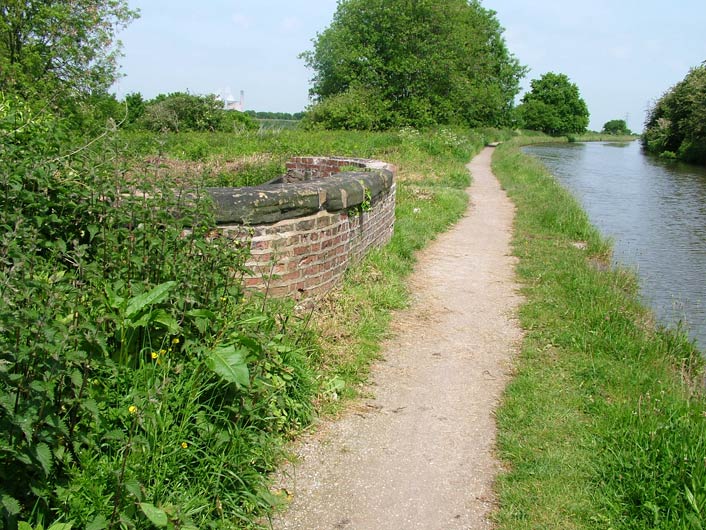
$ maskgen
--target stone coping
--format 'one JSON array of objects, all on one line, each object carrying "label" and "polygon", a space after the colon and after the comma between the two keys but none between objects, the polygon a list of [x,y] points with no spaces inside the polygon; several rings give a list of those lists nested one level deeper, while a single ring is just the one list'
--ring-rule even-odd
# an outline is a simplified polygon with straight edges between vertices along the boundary
[{"label": "stone coping", "polygon": [[[260,186],[236,188],[207,188],[216,206],[216,220],[219,225],[232,223],[248,225],[272,224],[279,221],[301,217],[321,211],[335,212],[360,207],[372,203],[389,192],[394,182],[395,170],[394,166],[375,160],[334,157],[296,157],[287,164],[288,174],[279,178],[285,182],[268,183]],[[337,168],[354,166],[362,170],[337,172]]]}]

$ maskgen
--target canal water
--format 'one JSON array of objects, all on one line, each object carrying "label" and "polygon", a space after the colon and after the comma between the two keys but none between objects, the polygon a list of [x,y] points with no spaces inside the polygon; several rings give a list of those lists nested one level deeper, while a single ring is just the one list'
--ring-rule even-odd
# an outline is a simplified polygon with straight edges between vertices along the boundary
[{"label": "canal water", "polygon": [[614,258],[616,262],[634,268],[639,275],[643,299],[654,311],[661,323],[673,327],[681,322],[702,351],[706,350],[706,169],[647,157],[642,152],[638,141],[626,143],[589,142],[585,143],[535,145],[522,148],[525,152],[539,158],[566,188],[570,190],[586,210],[593,224],[614,242]]}]

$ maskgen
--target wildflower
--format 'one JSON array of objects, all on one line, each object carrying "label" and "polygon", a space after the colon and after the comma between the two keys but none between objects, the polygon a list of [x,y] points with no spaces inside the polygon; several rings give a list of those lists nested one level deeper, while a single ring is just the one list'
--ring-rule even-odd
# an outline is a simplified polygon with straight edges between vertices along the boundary
[{"label": "wildflower", "polygon": [[159,353],[153,351],[151,354],[152,359],[154,360],[158,359],[159,355]]},{"label": "wildflower", "polygon": [[138,410],[136,406],[134,405],[130,405],[128,408],[129,413],[131,414],[135,414],[137,411]]},{"label": "wildflower", "polygon": [[222,302],[226,302],[227,300],[227,298],[225,297],[220,297],[220,301]]},{"label": "wildflower", "polygon": [[159,355],[162,356],[166,355],[167,351],[168,350],[162,349],[159,351]]},{"label": "wildflower", "polygon": [[189,446],[188,445],[187,442],[182,442],[181,445],[182,448],[185,449]]},{"label": "wildflower", "polygon": [[179,338],[176,338],[172,339],[172,344],[179,344],[180,341]]}]

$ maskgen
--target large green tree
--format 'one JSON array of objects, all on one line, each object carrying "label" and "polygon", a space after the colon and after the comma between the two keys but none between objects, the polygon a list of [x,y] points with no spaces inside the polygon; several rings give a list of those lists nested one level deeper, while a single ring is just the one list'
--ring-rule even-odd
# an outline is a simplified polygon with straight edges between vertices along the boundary
[{"label": "large green tree", "polygon": [[116,32],[135,18],[138,14],[129,8],[126,0],[1,0],[0,5],[0,90],[20,95],[26,99],[56,101],[68,97],[74,99],[106,91],[115,80],[118,72],[117,58],[120,52],[119,42],[115,38]]},{"label": "large green tree", "polygon": [[603,127],[602,132],[603,133],[615,135],[628,135],[632,134],[625,120],[616,119],[606,122]]},{"label": "large green tree", "polygon": [[540,78],[531,81],[531,90],[523,96],[522,103],[518,108],[519,115],[525,128],[544,132],[551,135],[560,135],[585,132],[589,122],[589,112],[585,101],[581,98],[578,87],[564,74],[550,72],[545,74]]},{"label": "large green tree", "polygon": [[[438,123],[463,123],[473,125],[502,125],[510,120],[514,97],[519,92],[519,81],[526,71],[509,52],[504,41],[502,29],[493,11],[483,8],[478,0],[340,0],[331,25],[314,39],[314,49],[302,55],[307,65],[315,71],[311,94],[319,104],[333,97],[335,104],[330,104],[317,114],[326,126],[327,116],[332,115],[335,126],[355,128],[378,128],[401,125],[423,126]],[[353,116],[358,105],[365,115],[372,109],[383,112],[378,118],[359,120]],[[350,114],[351,120],[340,121]]]},{"label": "large green tree", "polygon": [[706,164],[706,61],[701,65],[691,69],[684,79],[669,90],[653,105],[648,114],[642,141],[647,150],[654,153],[671,157],[675,157],[691,162]]}]

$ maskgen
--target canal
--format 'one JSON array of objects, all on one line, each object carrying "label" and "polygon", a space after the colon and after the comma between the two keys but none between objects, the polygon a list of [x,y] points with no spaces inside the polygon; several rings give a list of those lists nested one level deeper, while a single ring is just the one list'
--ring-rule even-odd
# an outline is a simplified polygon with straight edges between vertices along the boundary
[{"label": "canal", "polygon": [[659,321],[668,327],[682,324],[702,350],[706,350],[706,169],[657,159],[643,155],[638,141],[627,143],[600,142],[534,145],[523,148],[525,152],[539,158],[565,187],[579,200],[595,226],[606,236],[613,240],[615,262],[635,269],[639,277],[643,299],[654,311]]}]

